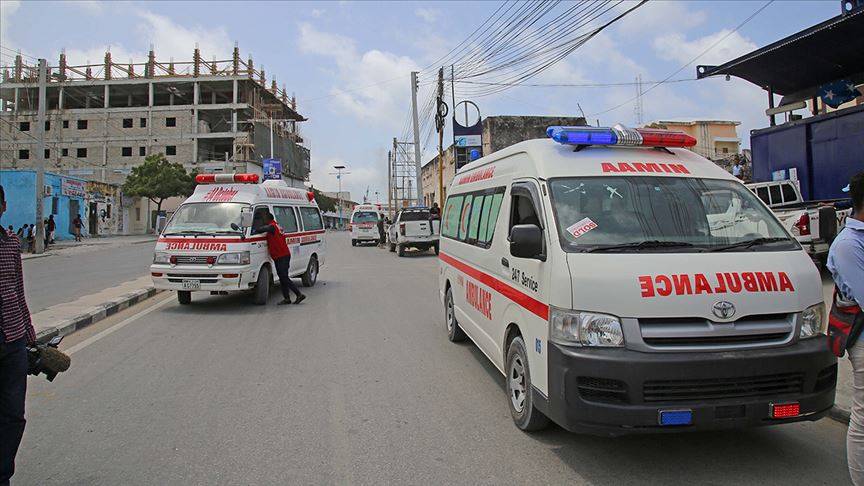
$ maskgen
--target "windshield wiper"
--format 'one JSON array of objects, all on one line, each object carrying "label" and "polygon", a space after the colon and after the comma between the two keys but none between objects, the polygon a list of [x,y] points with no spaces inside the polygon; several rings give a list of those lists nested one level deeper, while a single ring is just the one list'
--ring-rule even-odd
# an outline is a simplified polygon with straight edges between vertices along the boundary
[{"label": "windshield wiper", "polygon": [[164,233],[162,234],[166,236],[173,235],[202,235],[207,234],[206,232],[195,230],[186,230],[184,231],[172,232],[168,233]]},{"label": "windshield wiper", "polygon": [[791,241],[785,237],[761,237],[727,245],[719,246],[711,248],[710,251],[714,252],[721,251],[726,251],[732,249],[746,249],[754,246],[773,243]]},{"label": "windshield wiper", "polygon": [[635,250],[661,248],[671,248],[694,247],[692,243],[680,241],[672,241],[646,240],[648,241],[635,242],[612,245],[607,245],[590,248],[584,251],[589,253],[594,252],[600,252],[616,250]]}]

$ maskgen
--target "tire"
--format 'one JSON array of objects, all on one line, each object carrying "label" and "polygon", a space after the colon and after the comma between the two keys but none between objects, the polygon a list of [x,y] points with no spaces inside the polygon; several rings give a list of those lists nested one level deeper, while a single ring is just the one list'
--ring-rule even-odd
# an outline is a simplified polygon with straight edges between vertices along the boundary
[{"label": "tire", "polygon": [[395,252],[396,250],[396,244],[392,243],[390,243],[389,246],[389,251],[391,252]]},{"label": "tire", "polygon": [[435,243],[433,246],[433,250],[435,255],[439,255],[439,252],[440,248],[439,243]]},{"label": "tire", "polygon": [[301,280],[304,287],[310,287],[314,286],[317,280],[319,268],[317,257],[313,255],[308,263],[306,272],[301,276]]},{"label": "tire", "polygon": [[254,291],[253,300],[254,304],[259,305],[264,305],[269,301],[270,285],[272,281],[270,268],[267,265],[260,270]]},{"label": "tire", "polygon": [[455,308],[453,301],[452,290],[448,286],[445,296],[445,321],[447,328],[449,341],[454,342],[461,342],[466,340],[467,336],[459,325],[455,317]]},{"label": "tire", "polygon": [[353,239],[352,238],[351,243],[352,247],[356,247],[357,245],[357,240]]},{"label": "tire", "polygon": [[398,256],[400,257],[404,257],[405,255],[405,248],[403,245],[399,245],[397,246],[398,252]]},{"label": "tire", "polygon": [[508,407],[514,422],[518,428],[526,432],[542,430],[549,425],[549,419],[534,406],[530,372],[524,340],[521,336],[516,336],[509,344],[506,361],[506,371],[505,386],[508,398]]},{"label": "tire", "polygon": [[189,305],[191,302],[191,291],[177,291],[177,296],[179,304],[184,305]]}]

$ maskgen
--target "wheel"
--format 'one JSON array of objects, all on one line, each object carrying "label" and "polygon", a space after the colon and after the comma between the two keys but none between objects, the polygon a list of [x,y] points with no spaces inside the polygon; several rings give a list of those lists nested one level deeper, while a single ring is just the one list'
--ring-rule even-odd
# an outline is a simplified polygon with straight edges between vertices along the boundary
[{"label": "wheel", "polygon": [[435,255],[439,255],[439,243],[435,243],[433,246],[433,250]]},{"label": "wheel", "polygon": [[302,284],[306,287],[310,287],[314,286],[317,280],[318,273],[319,269],[318,261],[316,256],[312,256],[307,267],[306,271],[301,277]]},{"label": "wheel", "polygon": [[460,342],[465,340],[467,336],[461,328],[456,319],[451,288],[448,287],[445,296],[445,316],[448,334],[448,339],[452,342]]},{"label": "wheel", "polygon": [[392,243],[390,243],[389,246],[389,251],[391,252],[395,252],[396,250],[396,244]]},{"label": "wheel", "polygon": [[178,291],[177,296],[179,304],[183,305],[187,305],[191,303],[191,291]]},{"label": "wheel", "polygon": [[506,379],[506,389],[508,396],[508,408],[517,427],[524,431],[535,431],[540,430],[548,426],[550,420],[534,406],[530,372],[525,345],[522,336],[516,336],[511,342],[508,349],[506,363],[507,374]]},{"label": "wheel", "polygon": [[271,273],[270,268],[265,266],[261,270],[257,279],[254,294],[253,302],[257,305],[264,305],[268,302],[269,298],[271,279]]},{"label": "wheel", "polygon": [[357,240],[353,239],[351,241],[351,245],[356,247],[357,245]]},{"label": "wheel", "polygon": [[404,257],[405,255],[405,247],[402,245],[398,245],[398,256],[400,257]]}]

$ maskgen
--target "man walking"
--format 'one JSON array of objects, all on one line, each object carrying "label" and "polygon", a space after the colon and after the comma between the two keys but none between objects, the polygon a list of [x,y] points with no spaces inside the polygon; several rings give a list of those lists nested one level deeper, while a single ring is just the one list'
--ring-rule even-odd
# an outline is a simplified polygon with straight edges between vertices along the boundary
[{"label": "man walking", "polygon": [[[846,220],[844,229],[839,233],[830,248],[827,264],[836,285],[838,301],[842,299],[851,307],[856,304],[860,308],[864,308],[864,171],[853,176],[848,187],[853,205],[853,212]],[[854,486],[864,486],[864,341],[860,338],[847,349],[853,372],[853,399],[850,422],[847,434],[847,456],[849,471]]]},{"label": "man walking", "polygon": [[290,250],[287,244],[285,236],[276,222],[269,210],[265,209],[263,215],[265,225],[254,228],[253,233],[266,233],[268,248],[271,257],[274,262],[276,271],[280,281],[280,285],[283,296],[283,300],[277,304],[279,305],[291,304],[290,295],[292,291],[296,296],[295,304],[298,304],[306,298],[291,280],[289,275],[290,263]]},{"label": "man walking", "polygon": [[[25,299],[19,239],[16,235],[0,227],[0,309],[0,486],[7,486],[14,472],[14,461],[25,427],[25,402],[27,379],[29,364],[26,345],[35,341],[35,332],[30,319],[30,314]],[[0,218],[6,210],[5,193],[0,185]]]},{"label": "man walking", "polygon": [[73,220],[72,224],[76,242],[81,242],[81,234],[83,226],[83,222],[79,213]]}]

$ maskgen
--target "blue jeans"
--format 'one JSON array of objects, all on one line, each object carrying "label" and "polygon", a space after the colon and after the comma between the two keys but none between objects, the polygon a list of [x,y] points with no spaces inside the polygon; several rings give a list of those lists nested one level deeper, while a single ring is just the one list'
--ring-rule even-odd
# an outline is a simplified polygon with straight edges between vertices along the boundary
[{"label": "blue jeans", "polygon": [[25,420],[24,416],[27,379],[29,364],[25,342],[23,338],[10,343],[3,343],[0,333],[0,486],[8,484],[14,472],[14,461],[25,427]]}]

